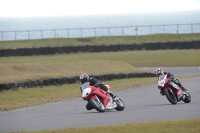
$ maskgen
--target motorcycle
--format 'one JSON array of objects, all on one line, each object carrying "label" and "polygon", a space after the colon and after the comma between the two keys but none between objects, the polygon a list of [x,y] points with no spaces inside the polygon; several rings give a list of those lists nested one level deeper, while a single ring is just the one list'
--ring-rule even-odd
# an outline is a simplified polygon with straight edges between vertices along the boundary
[{"label": "motorcycle", "polygon": [[[82,92],[82,96],[83,100],[88,101],[87,106],[86,104],[86,109],[88,110],[95,109],[100,112],[105,112],[107,110],[111,110],[116,109],[114,110],[120,111],[124,110],[125,106],[124,102],[117,96],[113,99],[112,97],[99,87],[97,86],[91,86],[89,82],[85,82],[87,83],[82,84],[81,88],[80,88]],[[106,86],[110,91],[111,87],[110,89],[109,85],[106,85]]]},{"label": "motorcycle", "polygon": [[[186,103],[190,103],[191,101],[191,97],[189,92],[188,91],[188,90],[183,91],[177,84],[174,83],[180,83],[178,79],[175,79],[174,82],[169,82],[169,77],[168,79],[167,75],[161,75],[158,80],[158,88],[161,92],[162,95],[165,95],[168,100],[171,104],[177,104],[177,102],[181,101],[181,100]],[[177,93],[177,89],[179,90]]]}]

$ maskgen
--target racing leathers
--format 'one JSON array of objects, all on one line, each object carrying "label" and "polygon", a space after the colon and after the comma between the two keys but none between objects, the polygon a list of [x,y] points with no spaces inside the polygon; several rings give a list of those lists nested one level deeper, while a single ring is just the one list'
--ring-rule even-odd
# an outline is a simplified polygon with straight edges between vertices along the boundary
[{"label": "racing leathers", "polygon": [[[179,89],[179,88],[174,86],[174,84],[178,85],[183,91],[186,91],[186,88],[182,86],[178,79],[174,79],[174,75],[172,73],[168,72],[165,72],[164,70],[164,74],[165,76],[166,74],[169,79],[169,83],[172,87],[173,85],[176,90],[177,95],[178,94],[180,90]],[[160,91],[161,95],[164,95],[164,92],[161,91],[161,93]]]}]

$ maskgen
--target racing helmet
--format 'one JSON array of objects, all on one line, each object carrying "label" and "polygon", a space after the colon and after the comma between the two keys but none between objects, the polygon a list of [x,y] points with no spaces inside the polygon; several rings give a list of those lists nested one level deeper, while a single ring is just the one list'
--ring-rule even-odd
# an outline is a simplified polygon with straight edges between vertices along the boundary
[{"label": "racing helmet", "polygon": [[89,78],[88,74],[84,73],[80,75],[80,80],[83,85],[84,83],[89,81]]},{"label": "racing helmet", "polygon": [[164,73],[163,69],[159,68],[157,68],[155,74],[156,72],[156,76],[159,77],[159,76],[164,74]]}]

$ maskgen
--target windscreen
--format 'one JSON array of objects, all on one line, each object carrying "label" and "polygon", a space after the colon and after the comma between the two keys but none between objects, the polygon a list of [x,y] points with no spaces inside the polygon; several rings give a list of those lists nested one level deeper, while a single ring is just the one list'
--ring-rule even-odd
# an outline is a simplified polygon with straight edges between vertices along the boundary
[{"label": "windscreen", "polygon": [[87,88],[90,83],[91,82],[87,82],[83,84],[82,85],[81,87],[82,91]]},{"label": "windscreen", "polygon": [[158,81],[162,81],[165,77],[167,75],[161,75],[158,80]]}]

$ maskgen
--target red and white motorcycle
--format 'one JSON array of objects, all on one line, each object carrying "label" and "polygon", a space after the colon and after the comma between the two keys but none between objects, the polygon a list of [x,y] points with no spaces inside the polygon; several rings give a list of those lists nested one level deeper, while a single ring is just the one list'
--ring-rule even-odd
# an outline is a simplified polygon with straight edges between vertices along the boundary
[{"label": "red and white motorcycle", "polygon": [[[87,83],[82,84],[81,88],[80,88],[82,92],[82,96],[83,100],[89,101],[88,102],[86,106],[87,111],[88,110],[95,109],[100,112],[105,112],[107,110],[111,110],[116,109],[114,110],[120,111],[124,110],[125,106],[124,102],[117,96],[114,99],[108,94],[104,91],[98,87],[92,86],[88,83],[90,82],[85,82]],[[107,85],[106,85],[109,90],[111,88]]]},{"label": "red and white motorcycle", "polygon": [[[183,91],[178,85],[173,82],[170,82],[169,84],[169,77],[168,79],[167,75],[161,75],[158,80],[158,89],[160,89],[162,95],[165,95],[168,100],[171,104],[177,104],[177,102],[181,101],[181,100],[186,103],[190,103],[191,99],[190,93],[186,90],[187,91]],[[177,80],[176,78],[175,82],[179,82],[178,78]],[[180,91],[176,92],[177,88]]]}]

